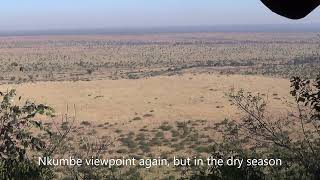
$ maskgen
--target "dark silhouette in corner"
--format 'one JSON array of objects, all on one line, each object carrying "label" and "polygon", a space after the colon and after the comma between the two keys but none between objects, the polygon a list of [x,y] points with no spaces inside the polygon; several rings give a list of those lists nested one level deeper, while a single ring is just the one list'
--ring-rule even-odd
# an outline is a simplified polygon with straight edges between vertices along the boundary
[{"label": "dark silhouette in corner", "polygon": [[282,16],[292,19],[300,19],[305,17],[320,5],[320,0],[261,0],[266,6],[274,12]]}]

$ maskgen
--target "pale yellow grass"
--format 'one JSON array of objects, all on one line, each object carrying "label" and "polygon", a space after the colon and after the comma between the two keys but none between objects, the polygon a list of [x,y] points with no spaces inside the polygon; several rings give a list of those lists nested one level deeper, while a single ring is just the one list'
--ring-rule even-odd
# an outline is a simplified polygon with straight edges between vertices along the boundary
[{"label": "pale yellow grass", "polygon": [[[13,88],[17,89],[18,94],[22,96],[24,101],[27,98],[38,103],[45,103],[55,108],[58,114],[62,114],[66,112],[67,104],[70,108],[70,113],[73,113],[73,105],[76,105],[77,117],[77,121],[91,121],[95,123],[100,124],[107,122],[116,123],[123,128],[140,128],[146,125],[155,127],[166,121],[207,120],[215,122],[228,118],[239,118],[239,113],[230,104],[224,94],[232,88],[241,89],[253,92],[258,92],[263,93],[269,96],[270,104],[270,108],[277,112],[286,112],[284,100],[274,99],[274,96],[286,99],[289,99],[289,89],[290,85],[288,79],[281,79],[255,76],[203,74],[194,75],[190,74],[186,74],[181,76],[160,76],[147,79],[129,80],[125,79],[121,80],[102,80],[75,82],[44,82],[30,83],[18,85],[0,85],[0,91]],[[128,123],[135,117],[141,117],[142,120],[135,121]],[[150,114],[152,117],[142,117],[146,114]]]}]

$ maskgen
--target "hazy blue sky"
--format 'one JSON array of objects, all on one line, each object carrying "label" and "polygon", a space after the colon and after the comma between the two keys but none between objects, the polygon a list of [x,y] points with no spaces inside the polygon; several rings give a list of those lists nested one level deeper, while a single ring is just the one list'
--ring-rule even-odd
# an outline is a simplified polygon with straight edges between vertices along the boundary
[{"label": "hazy blue sky", "polygon": [[297,21],[290,21],[276,15],[271,12],[258,0],[9,0],[0,2],[0,30],[15,30],[38,29],[62,29],[85,28],[99,28],[122,27],[146,27],[169,26],[195,26],[208,25],[231,24],[269,24],[292,23],[320,23],[320,8],[305,19]]}]

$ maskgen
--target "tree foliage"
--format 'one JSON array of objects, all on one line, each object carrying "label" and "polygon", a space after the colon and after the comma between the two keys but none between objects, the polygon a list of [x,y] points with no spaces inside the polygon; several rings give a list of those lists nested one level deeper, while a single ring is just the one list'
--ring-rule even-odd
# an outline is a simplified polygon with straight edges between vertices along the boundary
[{"label": "tree foliage", "polygon": [[36,104],[29,101],[20,106],[15,104],[14,101],[16,94],[16,90],[12,90],[5,93],[0,93],[2,100],[0,104],[0,179],[21,179],[25,177],[36,179],[44,179],[52,177],[52,173],[48,168],[36,165],[32,156],[39,154],[47,153],[46,144],[43,140],[36,136],[34,129],[45,132],[51,135],[50,131],[45,128],[40,121],[34,120],[34,119],[38,114],[43,115],[51,116],[53,112],[52,108],[43,104]]},{"label": "tree foliage", "polygon": [[239,108],[245,114],[240,121],[234,121],[226,120],[216,125],[215,129],[221,133],[223,138],[221,142],[214,143],[212,151],[212,157],[225,159],[232,157],[243,159],[258,158],[265,159],[280,158],[283,162],[282,166],[277,167],[263,166],[244,166],[239,169],[235,167],[229,166],[209,167],[194,171],[192,171],[191,179],[315,179],[320,177],[320,84],[320,76],[315,79],[302,79],[294,76],[291,80],[291,95],[294,99],[292,110],[286,115],[281,115],[275,117],[268,113],[268,104],[264,97],[259,94],[255,94],[241,90],[239,91],[232,90],[228,95],[233,105]]}]

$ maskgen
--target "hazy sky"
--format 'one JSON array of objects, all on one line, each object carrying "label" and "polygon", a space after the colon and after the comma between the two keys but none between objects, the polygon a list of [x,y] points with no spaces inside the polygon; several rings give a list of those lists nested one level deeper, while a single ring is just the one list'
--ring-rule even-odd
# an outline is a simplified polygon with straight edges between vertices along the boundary
[{"label": "hazy sky", "polygon": [[193,26],[229,24],[260,24],[303,23],[320,23],[320,9],[315,11],[305,19],[297,21],[288,20],[278,16],[269,11],[259,0],[7,0],[5,1],[0,1],[0,30],[60,29],[97,28],[128,27],[146,27],[169,26]]}]

